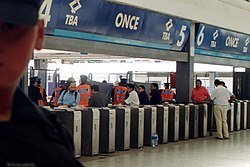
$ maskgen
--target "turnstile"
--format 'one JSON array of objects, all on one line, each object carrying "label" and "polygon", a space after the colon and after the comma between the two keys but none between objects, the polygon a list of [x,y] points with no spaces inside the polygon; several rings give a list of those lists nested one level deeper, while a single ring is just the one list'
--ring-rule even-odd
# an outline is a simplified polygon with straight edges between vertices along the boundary
[{"label": "turnstile", "polygon": [[250,101],[247,100],[246,103],[247,101],[247,128],[250,129]]},{"label": "turnstile", "polygon": [[81,111],[73,111],[61,110],[59,109],[54,112],[57,116],[62,122],[65,125],[73,139],[75,148],[75,155],[76,157],[80,157],[81,155],[81,136],[82,118]]},{"label": "turnstile", "polygon": [[168,142],[168,117],[169,119],[168,112],[169,114],[168,107],[166,106],[160,105],[158,106],[157,107],[157,126],[158,142],[160,144],[164,144]]},{"label": "turnstile", "polygon": [[241,120],[240,118],[241,122],[240,125],[240,129],[243,130],[247,129],[247,102],[243,101],[239,101],[241,102]]},{"label": "turnstile", "polygon": [[144,145],[149,146],[151,146],[151,138],[154,133],[156,133],[156,125],[157,115],[157,111],[156,107],[145,107],[144,110],[144,136],[143,141]]},{"label": "turnstile", "polygon": [[189,105],[190,109],[190,113],[189,128],[189,137],[190,139],[194,139],[198,138],[198,115],[199,109],[198,105],[190,104]]},{"label": "turnstile", "polygon": [[169,125],[168,136],[168,141],[171,142],[175,142],[179,140],[179,106],[174,105],[170,104],[169,107],[169,121],[168,119],[169,124],[168,127]]},{"label": "turnstile", "polygon": [[180,109],[179,114],[179,139],[181,140],[185,140],[189,139],[189,114],[190,116],[189,111],[189,107],[188,105],[180,104],[179,107],[179,111]]},{"label": "turnstile", "polygon": [[235,131],[239,131],[240,129],[241,115],[241,102],[238,102],[238,101],[234,103],[234,129]]},{"label": "turnstile", "polygon": [[143,142],[144,124],[144,108],[131,108],[131,116],[130,137],[130,147],[133,148],[139,148],[143,147]]},{"label": "turnstile", "polygon": [[198,122],[198,137],[203,137],[207,136],[207,124],[208,112],[208,108],[207,104],[199,104],[198,107],[199,105]]},{"label": "turnstile", "polygon": [[100,110],[99,112],[98,108],[88,108],[90,109],[83,110],[82,113],[82,141],[81,145],[82,151],[82,155],[92,156],[95,155],[99,154],[99,140],[100,116]]},{"label": "turnstile", "polygon": [[130,108],[116,108],[116,122],[115,139],[116,137],[115,144],[115,149],[118,150],[122,151],[123,150],[128,150],[130,147],[130,122],[131,112]]},{"label": "turnstile", "polygon": [[99,145],[99,152],[102,153],[111,153],[115,152],[115,129],[116,117],[116,113],[115,109],[103,108],[98,110],[100,110],[100,128]]},{"label": "turnstile", "polygon": [[230,132],[234,131],[234,103],[230,103],[230,108],[227,112],[227,116],[228,130]]}]

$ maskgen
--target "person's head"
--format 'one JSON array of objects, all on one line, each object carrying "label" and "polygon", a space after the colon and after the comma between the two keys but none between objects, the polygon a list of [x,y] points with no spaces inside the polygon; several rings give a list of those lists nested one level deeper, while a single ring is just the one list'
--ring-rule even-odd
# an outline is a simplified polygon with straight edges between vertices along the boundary
[{"label": "person's head", "polygon": [[73,82],[75,82],[75,79],[72,77],[68,78],[68,79],[66,83],[66,89],[69,89],[70,84]]},{"label": "person's head", "polygon": [[202,84],[202,81],[199,79],[197,79],[196,82],[196,88],[200,88]]},{"label": "person's head", "polygon": [[66,89],[66,81],[65,80],[61,80],[60,83],[60,87],[64,89]]},{"label": "person's head", "polygon": [[216,79],[214,82],[214,84],[216,87],[221,84],[220,80]]},{"label": "person's head", "polygon": [[227,88],[227,86],[226,86],[224,81],[220,81],[220,83],[223,87]]},{"label": "person's head", "polygon": [[74,93],[76,89],[76,83],[74,82],[72,82],[70,83],[68,88],[71,93]]},{"label": "person's head", "polygon": [[145,86],[143,85],[139,85],[138,90],[140,93],[144,91],[145,91]]},{"label": "person's head", "polygon": [[164,83],[164,85],[165,89],[170,89],[170,83]]},{"label": "person's head", "polygon": [[99,91],[99,86],[97,85],[92,85],[91,88],[92,93],[100,92]]},{"label": "person's head", "polygon": [[129,93],[133,91],[134,89],[134,85],[132,84],[128,84],[126,85],[127,89],[127,90]]},{"label": "person's head", "polygon": [[37,86],[41,86],[41,78],[39,78],[36,80]]},{"label": "person's head", "polygon": [[35,85],[36,87],[38,78],[37,76],[33,76],[35,77],[30,77],[30,85]]},{"label": "person's head", "polygon": [[151,91],[155,89],[158,90],[159,88],[157,83],[151,83],[150,88]]},{"label": "person's head", "polygon": [[107,83],[107,81],[105,80],[103,80],[102,83]]},{"label": "person's head", "polygon": [[3,88],[12,89],[18,85],[19,80],[23,73],[27,70],[27,66],[32,56],[34,49],[40,50],[42,48],[44,36],[44,23],[42,20],[38,20],[38,14],[41,2],[40,0],[0,0],[0,77],[1,75],[0,84],[0,89]]},{"label": "person's head", "polygon": [[87,84],[88,82],[88,77],[85,75],[81,75],[80,78],[80,84]]}]

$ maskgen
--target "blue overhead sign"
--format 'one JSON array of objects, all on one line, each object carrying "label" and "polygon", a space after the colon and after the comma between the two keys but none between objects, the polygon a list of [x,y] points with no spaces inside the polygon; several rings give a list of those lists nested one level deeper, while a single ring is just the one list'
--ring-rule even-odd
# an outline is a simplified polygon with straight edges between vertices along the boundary
[{"label": "blue overhead sign", "polygon": [[[162,49],[182,51],[186,44],[189,37],[191,24],[190,21],[184,20],[169,16],[152,12],[137,8],[123,5],[101,0],[66,0],[62,1],[56,0],[44,0],[42,10],[45,17],[45,21],[47,30],[46,33],[52,35],[57,35],[54,30],[61,32],[60,36],[63,36],[63,30],[67,31],[67,37],[70,37],[70,32],[72,32],[72,38],[75,38],[75,33],[84,33],[78,37],[83,40],[86,33],[95,34],[111,37],[122,38],[125,44],[126,44],[125,40],[132,40],[143,41],[138,43],[143,44],[143,42],[147,42],[147,48],[149,43],[153,43],[167,46]],[[112,43],[115,43],[113,39]]]},{"label": "blue overhead sign", "polygon": [[46,32],[44,33],[52,35],[56,26],[58,14],[58,10],[59,11],[61,6],[61,2],[60,2],[56,0],[43,0],[41,4],[41,6],[39,12],[39,17],[42,19],[44,19],[44,25],[45,23]]},{"label": "blue overhead sign", "polygon": [[199,27],[196,38],[196,48],[201,49],[210,50],[228,53],[234,53],[239,55],[243,55],[250,56],[250,47],[249,49],[250,36],[248,35],[243,34],[230,31],[211,26],[204,24],[200,24]]}]

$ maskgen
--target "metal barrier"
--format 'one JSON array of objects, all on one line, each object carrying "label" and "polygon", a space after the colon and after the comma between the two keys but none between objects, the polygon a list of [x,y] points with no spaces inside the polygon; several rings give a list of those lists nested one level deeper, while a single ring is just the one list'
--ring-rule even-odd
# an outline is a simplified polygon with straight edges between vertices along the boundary
[{"label": "metal barrier", "polygon": [[169,108],[165,106],[161,105],[158,105],[157,108],[157,133],[159,138],[158,143],[161,144],[166,144],[168,141],[168,126],[169,112]]}]

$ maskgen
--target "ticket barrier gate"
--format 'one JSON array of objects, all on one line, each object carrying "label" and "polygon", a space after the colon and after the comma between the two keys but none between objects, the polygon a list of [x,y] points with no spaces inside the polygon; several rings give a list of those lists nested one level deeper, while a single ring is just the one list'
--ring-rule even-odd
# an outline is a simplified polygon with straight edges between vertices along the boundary
[{"label": "ticket barrier gate", "polygon": [[116,122],[115,139],[116,137],[115,148],[117,150],[121,150],[119,151],[128,150],[130,147],[130,125],[131,113],[131,109],[129,108],[116,108]]},{"label": "ticket barrier gate", "polygon": [[102,153],[111,153],[115,152],[115,129],[116,117],[116,113],[115,109],[103,108],[98,110],[100,110],[100,128],[99,145],[99,152]]},{"label": "ticket barrier gate", "polygon": [[240,128],[242,130],[246,130],[247,128],[247,102],[245,101],[240,101],[241,103],[241,117],[240,121],[241,119]]},{"label": "ticket barrier gate", "polygon": [[169,122],[168,120],[169,124],[168,137],[168,141],[171,142],[177,142],[179,139],[179,106],[178,106],[171,104],[169,106]]},{"label": "ticket barrier gate", "polygon": [[179,111],[180,109],[179,114],[180,112],[179,117],[180,115],[179,122],[179,139],[182,140],[188,140],[189,138],[189,115],[190,115],[189,111],[189,107],[188,105],[180,104],[179,105]]},{"label": "ticket barrier gate", "polygon": [[247,128],[250,129],[250,101],[247,100],[246,103],[247,101]]},{"label": "ticket barrier gate", "polygon": [[139,148],[143,147],[143,142],[144,124],[144,108],[131,108],[131,114],[130,137],[130,147],[133,148]]},{"label": "ticket barrier gate", "polygon": [[230,132],[234,131],[234,103],[230,103],[230,108],[227,112],[227,116],[228,130]]},{"label": "ticket barrier gate", "polygon": [[239,131],[240,129],[241,115],[241,102],[238,102],[238,101],[234,103],[234,129],[235,131]]},{"label": "ticket barrier gate", "polygon": [[216,122],[214,114],[214,107],[213,103],[207,103],[208,112],[207,123],[207,127],[210,134],[210,136],[212,136],[212,132],[215,131],[216,131]]},{"label": "ticket barrier gate", "polygon": [[189,137],[190,139],[194,139],[198,138],[198,115],[199,109],[198,105],[190,104],[189,105],[190,109],[190,113],[189,128]]},{"label": "ticket barrier gate", "polygon": [[203,137],[207,136],[207,124],[208,112],[208,108],[207,104],[199,104],[198,107],[199,105],[198,118],[198,137]]},{"label": "ticket barrier gate", "polygon": [[100,116],[100,112],[98,108],[88,108],[90,109],[83,110],[82,113],[82,144],[81,142],[82,155],[91,156],[99,154],[99,140]]},{"label": "ticket barrier gate", "polygon": [[168,113],[169,115],[168,107],[162,105],[158,105],[160,106],[157,106],[157,129],[158,139],[159,137],[158,142],[160,144],[166,144],[168,141],[168,120],[169,116]]},{"label": "ticket barrier gate", "polygon": [[81,136],[82,118],[81,111],[75,111],[71,109],[55,109],[54,111],[52,110],[57,116],[60,121],[65,125],[73,139],[75,148],[75,155],[76,157],[80,157],[81,155]]},{"label": "ticket barrier gate", "polygon": [[154,133],[156,133],[156,125],[157,115],[157,111],[156,107],[145,107],[144,110],[144,136],[143,141],[144,145],[149,146],[151,146],[151,138]]}]

